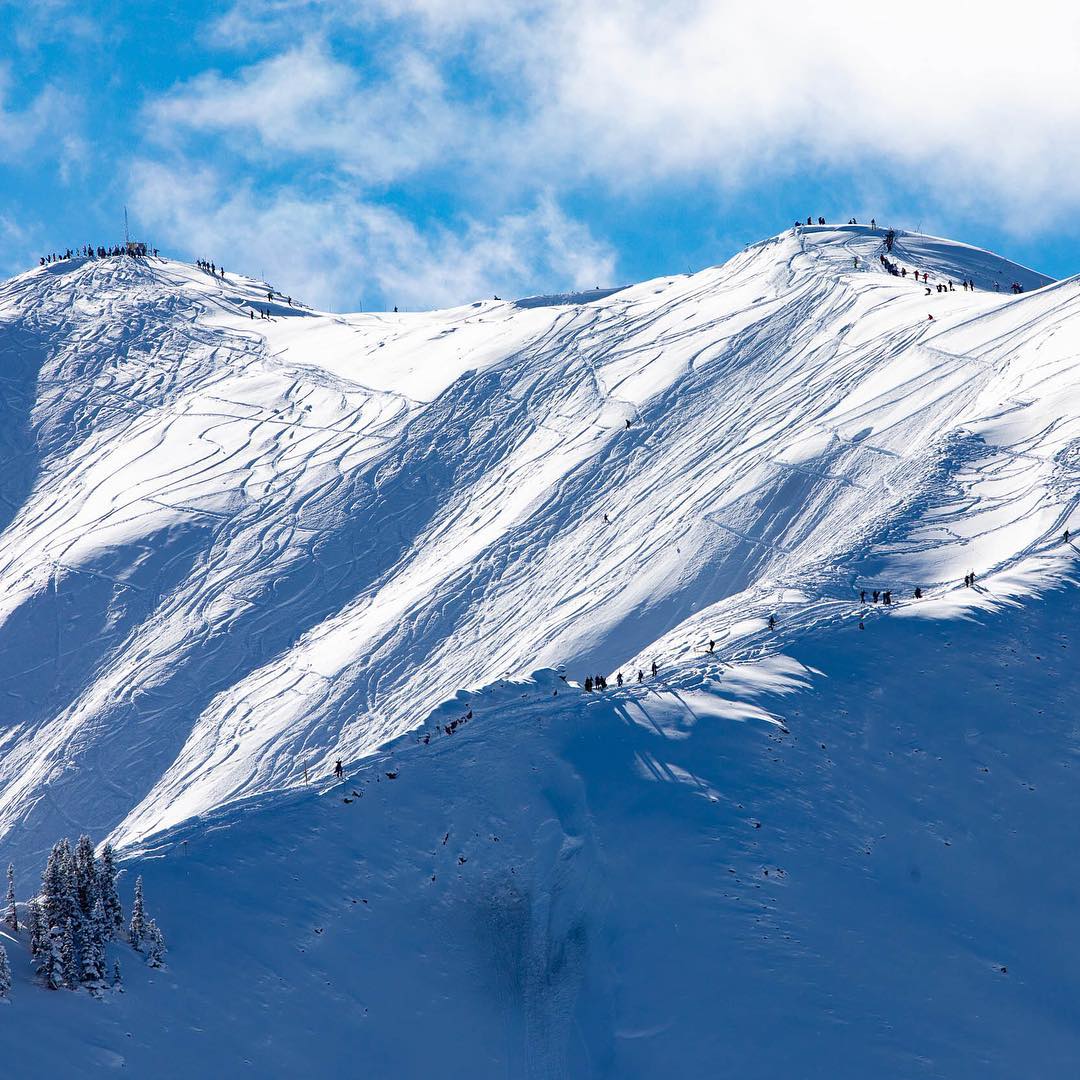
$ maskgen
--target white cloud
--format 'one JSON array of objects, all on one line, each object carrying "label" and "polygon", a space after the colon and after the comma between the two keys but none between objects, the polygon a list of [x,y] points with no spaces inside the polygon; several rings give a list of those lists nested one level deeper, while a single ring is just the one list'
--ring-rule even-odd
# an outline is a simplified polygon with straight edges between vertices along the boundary
[{"label": "white cloud", "polygon": [[230,77],[206,72],[147,106],[148,133],[160,141],[177,145],[190,135],[224,137],[232,152],[263,161],[282,156],[324,159],[366,182],[377,183],[400,177],[442,159],[468,127],[474,137],[481,135],[486,120],[455,103],[437,67],[415,50],[402,48],[395,53],[392,66],[379,80],[362,80],[356,71],[333,57],[322,42],[312,38]]},{"label": "white cloud", "polygon": [[[825,168],[901,170],[928,186],[954,184],[966,199],[1045,217],[1072,211],[1080,196],[1069,178],[1080,163],[1080,112],[1075,107],[1075,68],[1080,49],[1080,10],[1059,0],[1018,10],[1014,4],[960,0],[931,8],[866,5],[849,0],[828,0],[811,8],[698,0],[610,0],[603,4],[506,0],[496,6],[474,0],[372,0],[363,4],[313,0],[239,1],[219,25],[251,26],[266,39],[303,25],[331,35],[363,29],[406,59],[422,48],[424,75],[420,85],[383,62],[381,81],[344,95],[335,123],[314,110],[309,138],[258,131],[266,146],[303,153],[313,141],[329,150],[352,131],[387,160],[386,178],[432,161],[417,150],[426,139],[478,172],[486,167],[490,184],[565,183],[590,178],[618,188],[683,178],[735,189],[761,177]],[[444,130],[461,136],[479,121],[468,87],[479,82],[491,93],[488,127],[470,140],[440,138]],[[280,56],[232,82],[236,93],[272,82]],[[374,136],[368,102],[392,125],[383,145]],[[180,89],[174,99],[178,115],[204,88]],[[377,154],[341,148],[343,160],[368,160]],[[298,78],[290,88],[300,101],[307,92]],[[233,131],[250,121],[240,108]],[[397,137],[405,144],[399,155],[391,148]]]},{"label": "white cloud", "polygon": [[68,137],[71,112],[70,103],[64,95],[53,87],[46,86],[22,109],[9,108],[6,104],[13,81],[10,66],[0,62],[0,151],[7,155],[23,155],[48,135],[55,135],[59,141]]},{"label": "white cloud", "polygon": [[582,225],[569,219],[550,197],[542,196],[529,211],[504,216],[490,223],[463,221],[457,229],[444,227],[423,231],[392,210],[337,191],[320,198],[286,187],[267,197],[247,187],[228,184],[212,169],[191,170],[144,161],[135,166],[133,208],[152,236],[168,235],[195,256],[202,255],[235,270],[262,268],[277,286],[320,305],[341,298],[407,307],[453,305],[495,293],[509,297],[539,288],[587,288],[614,280],[614,255]]}]

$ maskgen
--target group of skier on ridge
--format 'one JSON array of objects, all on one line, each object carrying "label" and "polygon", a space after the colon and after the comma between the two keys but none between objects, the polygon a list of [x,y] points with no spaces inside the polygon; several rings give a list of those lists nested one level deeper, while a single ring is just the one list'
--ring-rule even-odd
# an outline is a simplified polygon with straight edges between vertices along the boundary
[{"label": "group of skier on ridge", "polygon": [[[886,271],[895,276],[906,278],[909,272],[906,267],[902,267],[889,259],[883,251],[879,256],[879,261]],[[927,271],[911,270],[916,283],[920,282],[926,286],[926,296],[932,292]],[[935,283],[934,289],[938,294],[955,291],[955,285],[951,279],[943,283]],[[895,230],[890,229],[885,233],[884,242],[887,252],[892,253],[896,235]],[[962,279],[961,284],[963,291],[976,291],[974,280]],[[1012,293],[1020,294],[1025,291],[1022,283],[1013,281],[1010,286]],[[853,268],[859,269],[859,256],[853,256]],[[817,219],[817,225],[826,225],[826,219],[820,215]],[[794,227],[797,232],[803,227],[802,220],[797,220]],[[812,215],[808,215],[805,225],[814,225],[814,219]],[[871,218],[870,230],[877,230],[876,219]],[[996,281],[992,283],[994,291],[1001,291],[1000,283]],[[848,225],[858,225],[857,219],[853,217],[848,220]],[[928,319],[933,319],[933,315],[928,315]]]},{"label": "group of skier on ridge", "polygon": [[158,249],[148,247],[144,242],[131,242],[121,245],[104,246],[100,245],[96,246],[88,244],[80,246],[75,249],[68,248],[62,253],[53,253],[39,257],[39,265],[43,266],[75,258],[98,259],[121,256],[142,257],[149,255],[158,256]]}]

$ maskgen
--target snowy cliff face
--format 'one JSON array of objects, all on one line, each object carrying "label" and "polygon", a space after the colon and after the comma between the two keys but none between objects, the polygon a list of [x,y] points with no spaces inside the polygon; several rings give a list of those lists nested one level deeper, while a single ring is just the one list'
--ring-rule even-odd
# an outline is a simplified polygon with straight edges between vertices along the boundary
[{"label": "snowy cliff face", "polygon": [[0,286],[0,703],[0,844],[20,856],[40,852],[60,833],[85,829],[130,845],[224,804],[299,783],[334,758],[357,759],[416,726],[457,690],[564,664],[571,678],[651,664],[678,666],[713,637],[719,659],[738,659],[767,614],[794,628],[855,600],[861,587],[940,593],[972,568],[982,577],[1021,572],[1060,534],[1077,499],[1080,447],[1077,395],[1080,293],[979,250],[923,236],[901,235],[891,258],[956,288],[942,295],[884,272],[880,231],[813,227],[757,244],[722,267],[586,296],[488,302],[435,313],[332,316],[291,305],[245,277],[216,278],[168,260],[71,261],[33,271]]}]

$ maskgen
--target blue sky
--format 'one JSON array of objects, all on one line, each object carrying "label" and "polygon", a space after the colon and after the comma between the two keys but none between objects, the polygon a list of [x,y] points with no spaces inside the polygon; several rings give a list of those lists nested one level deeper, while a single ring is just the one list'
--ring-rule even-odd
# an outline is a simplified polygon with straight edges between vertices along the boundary
[{"label": "blue sky", "polygon": [[1074,72],[1080,59],[1080,15],[1061,2],[1036,10],[958,0],[945,7],[872,9],[844,0],[806,7],[695,0],[585,2],[518,0],[219,1],[175,4],[0,0],[0,273],[24,270],[43,251],[120,238],[125,203],[135,231],[177,258],[207,257],[233,270],[259,275],[318,306],[432,307],[496,293],[503,296],[625,282],[714,263],[805,215],[883,220],[984,245],[1058,277],[1080,271],[1080,111],[1075,108]]}]

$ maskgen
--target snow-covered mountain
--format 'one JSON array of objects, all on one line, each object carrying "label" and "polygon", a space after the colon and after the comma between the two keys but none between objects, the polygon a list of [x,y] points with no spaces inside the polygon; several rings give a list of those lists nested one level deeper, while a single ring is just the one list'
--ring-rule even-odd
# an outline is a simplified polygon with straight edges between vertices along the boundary
[{"label": "snow-covered mountain", "polygon": [[[125,1061],[143,1075],[164,1052],[179,1076],[227,1062],[282,1076],[324,1069],[355,1050],[357,1068],[378,1075],[669,1075],[812,1076],[1014,1076],[1023,1061],[1059,1066],[1080,1050],[1074,1005],[1080,945],[1067,938],[1078,876],[1049,866],[1080,806],[1067,770],[1077,749],[1069,702],[1077,682],[1061,623],[1075,599],[1065,530],[1080,519],[1080,292],[980,249],[901,233],[885,267],[881,230],[807,226],[760,243],[719,268],[590,294],[486,301],[446,312],[343,315],[316,313],[252,280],[156,259],[72,260],[37,269],[0,286],[0,862],[14,856],[24,882],[59,834],[111,835],[139,867],[172,935],[171,976],[146,972],[121,1002],[69,1001],[72,1026],[41,1063],[100,1046],[102,1069]],[[28,1031],[56,1022],[50,1004],[16,1003]],[[631,683],[590,697],[573,686],[596,671]],[[350,783],[319,795],[335,757],[350,763]],[[899,604],[859,603],[888,588]]]}]

